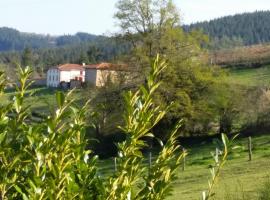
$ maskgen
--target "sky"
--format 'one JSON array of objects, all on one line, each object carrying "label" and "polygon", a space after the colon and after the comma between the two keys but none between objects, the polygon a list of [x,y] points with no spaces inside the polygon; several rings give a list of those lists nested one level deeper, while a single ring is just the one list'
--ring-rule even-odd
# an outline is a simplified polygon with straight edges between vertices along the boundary
[{"label": "sky", "polygon": [[[112,17],[115,11],[115,4],[118,0],[0,0],[0,27],[4,26],[18,29],[19,31],[35,33],[49,34],[53,35],[72,34],[79,32],[86,32],[94,34],[102,34],[109,35],[117,31],[116,24],[116,20]],[[181,16],[181,22],[185,24],[217,18],[223,16],[246,12],[252,12],[258,10],[270,10],[270,0],[173,0],[180,10]]]}]

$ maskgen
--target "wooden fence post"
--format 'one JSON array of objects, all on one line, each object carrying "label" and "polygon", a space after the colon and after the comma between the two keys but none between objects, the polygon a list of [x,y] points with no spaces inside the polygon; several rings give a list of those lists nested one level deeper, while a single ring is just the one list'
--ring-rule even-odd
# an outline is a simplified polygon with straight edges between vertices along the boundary
[{"label": "wooden fence post", "polygon": [[149,171],[150,171],[152,164],[152,153],[150,149],[149,156]]},{"label": "wooden fence post", "polygon": [[219,150],[220,149],[216,148],[216,152],[215,155],[216,159],[216,163],[220,162],[219,161]]},{"label": "wooden fence post", "polygon": [[248,138],[248,147],[249,161],[253,160],[252,159],[252,139],[250,135]]},{"label": "wooden fence post", "polygon": [[114,165],[115,173],[117,170],[117,159],[118,158],[114,157]]},{"label": "wooden fence post", "polygon": [[184,156],[183,157],[182,170],[183,171],[185,171],[186,165],[186,149],[184,148],[182,149]]}]

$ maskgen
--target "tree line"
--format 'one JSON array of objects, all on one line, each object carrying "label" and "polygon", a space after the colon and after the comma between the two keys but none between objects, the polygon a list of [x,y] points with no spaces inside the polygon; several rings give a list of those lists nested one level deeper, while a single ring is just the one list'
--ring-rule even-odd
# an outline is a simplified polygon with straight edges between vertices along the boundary
[{"label": "tree line", "polygon": [[198,29],[201,30],[210,37],[211,41],[210,48],[226,48],[243,45],[248,45],[266,43],[270,41],[270,33],[269,35],[270,27],[270,11],[255,11],[257,12],[249,13],[237,14],[232,16],[228,16],[208,21],[200,22],[189,25],[184,25],[183,27],[186,31],[190,31],[194,29]]},{"label": "tree line", "polygon": [[91,42],[95,43],[96,42],[102,42],[102,40],[106,37],[80,32],[79,32],[74,35],[65,35],[57,36],[38,34],[21,32],[15,29],[6,27],[0,27],[0,52],[3,51],[21,51],[27,47],[30,47],[34,49],[48,48],[63,47],[61,46],[80,44],[80,43]]},{"label": "tree line", "polygon": [[15,69],[15,65],[27,66],[31,66],[35,69],[33,70],[44,75],[49,67],[54,66],[65,63],[75,63],[79,64],[86,63],[108,62],[112,62],[116,61],[119,56],[125,52],[129,52],[130,48],[128,44],[124,43],[120,43],[113,38],[103,38],[101,41],[101,39],[97,42],[76,43],[54,48],[49,48],[35,49],[31,47],[27,47],[20,51],[12,51],[4,52],[0,53],[0,68],[5,70],[8,74]]}]

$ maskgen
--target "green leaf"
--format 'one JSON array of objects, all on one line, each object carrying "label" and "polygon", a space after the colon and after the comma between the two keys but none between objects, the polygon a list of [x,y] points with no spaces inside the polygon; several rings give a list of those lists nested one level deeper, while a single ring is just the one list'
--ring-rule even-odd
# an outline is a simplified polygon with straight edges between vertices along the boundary
[{"label": "green leaf", "polygon": [[225,147],[227,147],[229,144],[229,140],[226,134],[222,133],[222,141]]},{"label": "green leaf", "polygon": [[26,194],[22,192],[21,188],[18,186],[16,185],[14,186],[17,191],[23,196],[23,200],[29,200],[29,199],[26,195]]},{"label": "green leaf", "polygon": [[56,98],[57,104],[59,108],[63,107],[65,100],[65,96],[63,92],[57,91],[56,94]]},{"label": "green leaf", "polygon": [[0,144],[4,141],[6,134],[6,132],[4,132],[0,134]]}]

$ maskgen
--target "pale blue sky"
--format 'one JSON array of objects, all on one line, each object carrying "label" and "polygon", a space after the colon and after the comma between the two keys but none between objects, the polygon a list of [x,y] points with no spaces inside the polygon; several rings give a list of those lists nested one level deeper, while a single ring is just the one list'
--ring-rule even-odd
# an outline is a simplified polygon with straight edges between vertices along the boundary
[{"label": "pale blue sky", "polygon": [[[115,11],[115,4],[118,0],[0,0],[0,26],[8,26],[25,32],[46,33],[55,35],[66,34],[73,34],[80,31],[96,34],[109,34],[116,31],[113,15]],[[270,0],[174,0],[181,12],[182,19],[182,23],[188,23],[207,20],[226,15],[245,12],[249,12],[257,10],[270,10]]]}]

